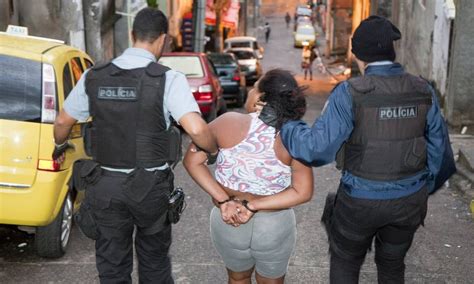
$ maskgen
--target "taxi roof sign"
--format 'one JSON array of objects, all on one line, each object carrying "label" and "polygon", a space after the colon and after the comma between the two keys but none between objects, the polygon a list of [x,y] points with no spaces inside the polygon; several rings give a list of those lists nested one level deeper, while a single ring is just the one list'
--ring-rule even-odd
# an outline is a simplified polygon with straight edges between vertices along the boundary
[{"label": "taxi roof sign", "polygon": [[8,25],[6,32],[0,32],[0,34],[6,34],[12,36],[25,37],[23,38],[33,39],[44,40],[58,43],[62,44],[66,43],[64,41],[55,39],[47,38],[43,37],[31,36],[28,35],[28,29],[27,27],[12,25]]},{"label": "taxi roof sign", "polygon": [[7,34],[16,35],[28,36],[28,29],[27,27],[12,25],[8,25],[6,32]]}]

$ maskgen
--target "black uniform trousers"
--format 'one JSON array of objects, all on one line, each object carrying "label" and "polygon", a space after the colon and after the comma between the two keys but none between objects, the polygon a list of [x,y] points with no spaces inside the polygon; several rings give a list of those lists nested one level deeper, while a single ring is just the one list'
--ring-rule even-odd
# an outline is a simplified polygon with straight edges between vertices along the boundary
[{"label": "black uniform trousers", "polygon": [[360,270],[367,252],[371,247],[375,237],[375,261],[378,273],[378,283],[404,283],[405,264],[404,259],[407,252],[411,245],[415,233],[419,226],[422,225],[427,211],[427,203],[428,193],[426,187],[413,194],[405,197],[388,200],[375,200],[354,198],[347,194],[341,182],[335,202],[328,233],[330,244],[330,283],[345,284],[358,283]]},{"label": "black uniform trousers", "polygon": [[[173,175],[171,170],[150,172],[143,170],[139,173],[129,174],[103,170],[99,181],[88,189],[86,195],[86,202],[90,203],[99,234],[95,244],[96,250],[96,265],[99,273],[100,283],[132,283],[131,276],[133,268],[133,244],[134,242],[138,261],[139,283],[174,283],[171,273],[171,263],[168,254],[171,243],[171,224],[161,221],[166,214],[170,192],[173,187]],[[135,231],[135,242],[132,241]]]}]

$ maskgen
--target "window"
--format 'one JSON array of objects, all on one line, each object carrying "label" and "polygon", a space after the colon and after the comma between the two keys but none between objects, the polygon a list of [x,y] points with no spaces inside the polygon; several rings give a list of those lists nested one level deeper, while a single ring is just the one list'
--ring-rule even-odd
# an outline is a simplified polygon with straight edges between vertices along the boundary
[{"label": "window", "polygon": [[78,82],[84,71],[79,57],[76,57],[71,60],[71,65],[74,82],[74,85]]},{"label": "window", "polygon": [[233,50],[232,52],[239,60],[256,59],[254,52],[250,51],[239,51]]},{"label": "window", "polygon": [[64,66],[63,73],[63,84],[64,98],[67,98],[73,87],[69,64],[68,63]]},{"label": "window", "polygon": [[209,54],[208,57],[212,63],[216,66],[226,66],[230,65],[231,66],[235,66],[237,65],[231,54],[220,53],[217,53],[213,54]]},{"label": "window", "polygon": [[87,59],[84,59],[86,64],[86,69],[88,69],[92,67],[93,65],[93,63]]},{"label": "window", "polygon": [[10,56],[0,55],[0,119],[36,122],[41,122],[42,85],[42,67],[40,62],[33,61],[26,59]]},{"label": "window", "polygon": [[183,73],[186,77],[191,78],[195,78],[204,77],[204,72],[202,67],[200,58],[196,56],[164,56],[160,58],[159,63],[169,67],[174,70]]}]

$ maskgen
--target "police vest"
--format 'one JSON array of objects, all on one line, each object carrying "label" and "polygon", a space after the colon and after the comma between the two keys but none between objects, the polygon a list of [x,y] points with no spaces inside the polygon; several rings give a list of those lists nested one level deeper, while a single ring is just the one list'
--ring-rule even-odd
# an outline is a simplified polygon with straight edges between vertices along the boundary
[{"label": "police vest", "polygon": [[92,126],[89,130],[90,152],[94,160],[104,166],[120,168],[133,168],[140,167],[147,168],[161,166],[170,161],[170,134],[167,128],[163,111],[163,102],[166,77],[164,73],[170,69],[153,61],[145,68],[129,69],[131,70],[122,69],[111,63],[92,68],[87,74],[85,85],[89,101],[89,110],[92,117]]},{"label": "police vest", "polygon": [[426,168],[427,154],[427,147],[425,137],[426,117],[432,103],[432,95],[427,82],[422,79],[409,74],[404,74],[399,76],[364,76],[348,80],[349,88],[353,102],[354,128],[350,137],[338,154],[338,162],[343,161],[343,164],[338,166],[356,176],[372,180],[388,181],[402,179],[416,174]]}]

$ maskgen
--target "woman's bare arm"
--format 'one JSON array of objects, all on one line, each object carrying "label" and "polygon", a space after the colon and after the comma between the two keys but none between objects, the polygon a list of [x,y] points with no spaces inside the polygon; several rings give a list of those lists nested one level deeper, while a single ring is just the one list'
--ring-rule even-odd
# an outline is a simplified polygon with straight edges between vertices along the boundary
[{"label": "woman's bare arm", "polygon": [[289,208],[310,201],[313,194],[313,175],[312,168],[305,165],[298,161],[293,159],[291,162],[292,174],[292,183],[290,187],[283,191],[276,194],[255,199],[248,203],[248,207],[253,210],[273,210]]}]

